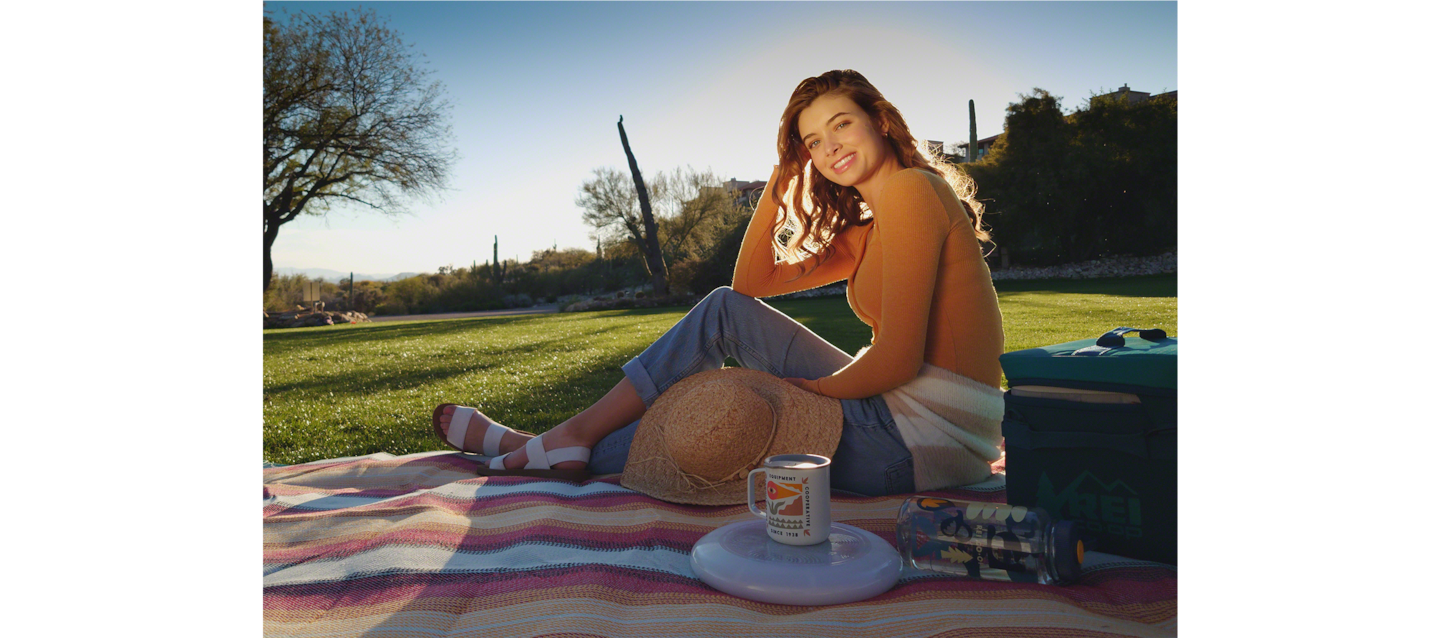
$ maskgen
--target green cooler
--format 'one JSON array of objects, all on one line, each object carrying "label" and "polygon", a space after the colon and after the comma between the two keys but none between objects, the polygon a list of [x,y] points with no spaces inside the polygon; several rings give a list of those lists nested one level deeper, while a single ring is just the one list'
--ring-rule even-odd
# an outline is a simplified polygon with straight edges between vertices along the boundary
[{"label": "green cooler", "polygon": [[1078,522],[1088,540],[1087,549],[1145,560],[1177,564],[1177,395],[1177,345],[1161,330],[1138,330],[1121,327],[1098,338],[1006,353],[999,358],[1011,388],[1005,394],[1005,414],[1002,429],[1006,442],[1007,499],[1010,505],[1040,506],[1056,517]]}]

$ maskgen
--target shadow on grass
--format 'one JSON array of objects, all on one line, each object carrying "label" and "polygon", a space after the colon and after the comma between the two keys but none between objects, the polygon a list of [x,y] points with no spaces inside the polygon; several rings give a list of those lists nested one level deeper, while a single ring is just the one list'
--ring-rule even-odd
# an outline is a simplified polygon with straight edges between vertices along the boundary
[{"label": "shadow on grass", "polygon": [[520,317],[470,318],[411,322],[396,324],[385,323],[353,324],[322,328],[303,328],[268,331],[264,334],[264,347],[267,354],[289,354],[296,350],[344,344],[356,344],[373,345],[381,342],[406,338],[444,336],[471,331],[484,326],[500,327],[534,318]]},{"label": "shadow on grass", "polygon": [[[683,316],[688,307],[607,310],[576,313],[444,319],[272,331],[263,334],[267,368],[265,450],[267,460],[291,463],[384,451],[394,454],[446,449],[430,430],[430,415],[436,402],[481,406],[491,418],[539,434],[590,405],[623,378],[620,367]],[[1000,282],[997,287],[1006,316],[1007,343],[1040,345],[1070,340],[1057,332],[1097,332],[1142,321],[1110,317],[1174,317],[1175,275],[1120,279]],[[843,296],[767,302],[851,355],[870,341],[870,328],[856,318]]]},{"label": "shadow on grass", "polygon": [[[581,335],[568,335],[504,347],[504,355],[522,357],[568,350],[559,346],[566,341],[599,339],[610,333],[633,330],[634,324],[622,323],[597,329],[592,322],[596,318],[648,316],[683,313],[688,307],[628,309],[576,313],[447,319],[389,324],[364,324],[321,329],[295,329],[265,333],[264,342],[266,356],[281,356],[338,345],[373,347],[397,340],[443,337],[533,323],[535,334],[572,323],[590,324]],[[318,373],[305,380],[265,387],[266,395],[323,390],[361,392],[406,390],[504,366],[504,357],[464,357],[441,354],[416,360],[428,362],[422,368],[406,370],[401,366],[384,365],[360,370],[341,366],[332,373]],[[775,307],[851,355],[870,342],[871,329],[855,317],[843,296],[769,302]],[[1112,279],[1019,281],[997,282],[996,289],[1003,297],[1013,293],[1042,294],[1099,294],[1129,297],[1176,297],[1177,276],[1170,274]],[[1010,298],[1004,302],[1011,307],[1040,306],[1038,302]],[[622,362],[639,352],[627,354]]]},{"label": "shadow on grass", "polygon": [[441,319],[394,323],[365,323],[306,329],[302,328],[267,331],[264,337],[267,346],[272,344],[283,345],[295,343],[330,345],[345,342],[371,342],[423,336],[427,337],[468,331],[482,327],[501,327],[523,322],[552,318],[553,316],[516,315],[512,316]]},{"label": "shadow on grass", "polygon": [[[422,368],[409,370],[386,367],[361,371],[341,366],[332,374],[316,373],[302,381],[272,385],[264,387],[266,395],[280,395],[288,392],[335,391],[372,393],[405,390],[426,386],[456,377],[503,367],[510,363],[506,358],[518,358],[548,353],[558,353],[567,351],[557,345],[582,340],[599,339],[610,333],[634,329],[631,324],[618,324],[601,329],[588,331],[581,336],[567,335],[521,344],[505,346],[503,353],[487,357],[468,358],[458,355],[439,355],[417,359],[427,363]],[[420,334],[428,335],[451,334],[473,330],[475,326],[471,325],[459,329],[431,330]],[[638,350],[620,358],[620,365],[639,352]]]},{"label": "shadow on grass", "polygon": [[337,345],[378,345],[384,342],[421,337],[427,338],[440,337],[489,328],[498,329],[518,324],[563,325],[571,323],[584,323],[599,317],[624,317],[653,315],[687,311],[689,308],[657,308],[651,309],[604,311],[591,313],[577,313],[464,318],[392,323],[348,324],[334,327],[285,329],[265,332],[263,340],[266,355],[285,355],[300,350]]}]

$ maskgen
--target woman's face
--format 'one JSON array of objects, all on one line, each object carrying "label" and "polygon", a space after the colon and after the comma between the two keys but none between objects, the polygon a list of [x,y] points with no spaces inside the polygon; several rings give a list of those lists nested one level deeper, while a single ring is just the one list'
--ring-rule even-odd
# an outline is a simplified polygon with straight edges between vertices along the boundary
[{"label": "woman's face", "polygon": [[851,99],[836,92],[831,92],[816,98],[812,104],[801,111],[797,119],[798,134],[814,165],[825,178],[841,186],[853,186],[864,189],[883,167],[895,163],[893,152],[883,133],[864,110]]}]

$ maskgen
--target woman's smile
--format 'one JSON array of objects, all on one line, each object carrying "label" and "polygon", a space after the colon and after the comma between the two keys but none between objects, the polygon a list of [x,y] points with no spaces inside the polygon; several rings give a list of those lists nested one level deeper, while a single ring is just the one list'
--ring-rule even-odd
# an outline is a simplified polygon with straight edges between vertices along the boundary
[{"label": "woman's smile", "polygon": [[856,188],[862,198],[868,199],[887,176],[901,169],[880,126],[853,100],[839,93],[821,95],[797,115],[797,133],[815,168],[823,177],[840,186]]}]

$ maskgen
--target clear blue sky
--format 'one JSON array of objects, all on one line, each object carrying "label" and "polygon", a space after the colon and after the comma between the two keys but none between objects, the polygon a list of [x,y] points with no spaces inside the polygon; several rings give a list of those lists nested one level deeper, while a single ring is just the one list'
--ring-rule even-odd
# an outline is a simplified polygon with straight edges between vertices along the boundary
[{"label": "clear blue sky", "polygon": [[[615,124],[621,114],[641,168],[647,175],[685,165],[713,169],[722,179],[765,180],[774,161],[777,118],[799,80],[839,67],[859,70],[900,108],[917,137],[953,143],[968,139],[967,100],[975,100],[980,138],[1002,132],[1005,106],[1036,86],[1062,97],[1067,111],[1123,84],[1150,93],[1177,89],[1177,8],[1174,2],[674,3],[368,3],[411,43],[448,89],[458,160],[443,200],[413,202],[410,216],[389,217],[339,207],[324,218],[303,218],[283,227],[273,250],[276,267],[323,268],[381,275],[482,262],[491,256],[493,236],[499,235],[501,257],[528,259],[532,252],[553,246],[594,248],[574,201],[578,188],[597,166],[626,167]],[[266,11],[325,12],[355,6],[349,3],[267,2]]]}]

